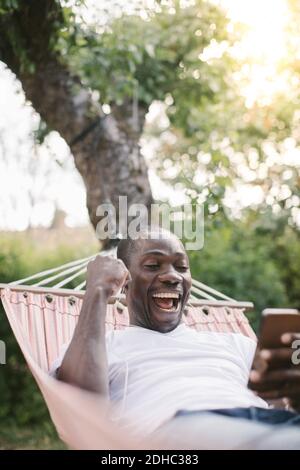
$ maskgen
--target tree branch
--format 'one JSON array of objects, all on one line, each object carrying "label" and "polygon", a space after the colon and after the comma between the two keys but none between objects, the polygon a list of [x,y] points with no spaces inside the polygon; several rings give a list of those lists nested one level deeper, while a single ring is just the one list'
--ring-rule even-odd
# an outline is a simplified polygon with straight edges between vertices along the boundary
[{"label": "tree branch", "polygon": [[128,196],[128,206],[133,203],[144,203],[148,208],[153,200],[147,174],[147,168],[143,157],[140,152],[139,140],[143,127],[146,110],[138,106],[137,116],[133,119],[132,104],[126,103],[121,107],[114,106],[110,115],[103,115],[99,103],[94,103],[88,90],[83,87],[78,77],[70,73],[67,67],[53,50],[53,45],[59,29],[64,23],[60,4],[53,0],[30,0],[26,2],[20,2],[20,8],[0,17],[0,57],[16,75],[22,84],[26,97],[50,128],[59,132],[69,145],[73,153],[76,166],[82,176],[87,189],[87,205],[91,221],[95,228],[99,220],[96,215],[97,206],[103,202],[111,202],[117,207],[119,194]]}]

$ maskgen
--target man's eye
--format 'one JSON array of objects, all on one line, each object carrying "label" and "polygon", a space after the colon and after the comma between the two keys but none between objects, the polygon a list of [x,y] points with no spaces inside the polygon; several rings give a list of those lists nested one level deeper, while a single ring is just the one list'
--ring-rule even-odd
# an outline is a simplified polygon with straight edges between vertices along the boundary
[{"label": "man's eye", "polygon": [[177,266],[177,270],[183,271],[187,271],[189,269],[188,266]]},{"label": "man's eye", "polygon": [[155,269],[159,267],[159,265],[157,264],[146,264],[145,267],[149,269]]}]

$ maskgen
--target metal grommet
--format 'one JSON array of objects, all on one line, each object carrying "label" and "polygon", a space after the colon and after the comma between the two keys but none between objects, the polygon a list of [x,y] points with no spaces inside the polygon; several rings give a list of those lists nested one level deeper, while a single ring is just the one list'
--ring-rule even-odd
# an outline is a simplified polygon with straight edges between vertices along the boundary
[{"label": "metal grommet", "polygon": [[118,312],[118,313],[123,314],[124,308],[125,308],[123,304],[118,300],[117,299],[115,304]]},{"label": "metal grommet", "polygon": [[51,303],[53,300],[53,298],[51,294],[47,294],[45,297],[47,301],[47,302]]},{"label": "metal grommet", "polygon": [[28,293],[27,292],[23,292],[23,297],[26,298],[28,297]]},{"label": "metal grommet", "polygon": [[227,315],[230,315],[231,314],[231,310],[227,307],[225,307],[225,308]]},{"label": "metal grommet", "polygon": [[209,308],[207,307],[203,307],[202,310],[204,314],[208,316],[209,314]]},{"label": "metal grommet", "polygon": [[68,301],[71,306],[75,305],[76,301],[76,298],[74,297],[70,297],[68,300]]}]

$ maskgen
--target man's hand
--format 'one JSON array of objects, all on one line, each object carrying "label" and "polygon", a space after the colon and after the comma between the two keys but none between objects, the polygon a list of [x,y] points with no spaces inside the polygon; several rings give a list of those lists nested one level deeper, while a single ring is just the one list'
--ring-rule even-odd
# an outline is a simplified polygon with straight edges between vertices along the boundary
[{"label": "man's hand", "polygon": [[300,345],[300,333],[286,333],[281,337],[282,347],[275,349],[269,349],[257,350],[253,365],[253,369],[250,374],[249,387],[258,393],[258,395],[265,399],[275,399],[284,398],[287,404],[296,411],[300,412],[300,355],[299,351]]},{"label": "man's hand", "polygon": [[108,297],[115,295],[120,289],[128,278],[130,279],[130,274],[123,261],[107,256],[102,256],[98,255],[93,261],[89,262],[87,269],[87,290],[98,289],[102,289],[106,293]]},{"label": "man's hand", "polygon": [[106,331],[105,321],[107,309],[107,301],[109,297],[116,294],[130,276],[128,271],[123,262],[108,256],[98,256],[88,264],[87,273],[87,287],[77,325],[72,339],[58,372],[57,378],[63,381],[98,394],[108,399],[109,397],[109,388],[107,358],[105,337]]}]

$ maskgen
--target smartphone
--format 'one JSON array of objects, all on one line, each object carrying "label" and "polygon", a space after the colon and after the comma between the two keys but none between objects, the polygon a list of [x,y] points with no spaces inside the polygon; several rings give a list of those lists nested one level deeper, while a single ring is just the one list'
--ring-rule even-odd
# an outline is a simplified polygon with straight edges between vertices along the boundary
[{"label": "smartphone", "polygon": [[296,309],[265,309],[262,313],[260,328],[258,338],[258,349],[270,349],[282,347],[281,336],[285,333],[297,332],[300,333],[300,311]]}]

